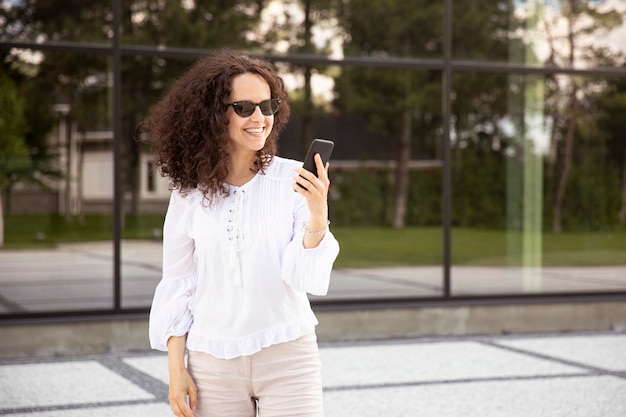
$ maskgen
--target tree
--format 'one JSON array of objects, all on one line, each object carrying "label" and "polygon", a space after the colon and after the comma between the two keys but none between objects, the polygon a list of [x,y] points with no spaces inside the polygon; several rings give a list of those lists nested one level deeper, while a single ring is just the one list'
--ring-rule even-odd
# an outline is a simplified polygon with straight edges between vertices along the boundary
[{"label": "tree", "polygon": [[[330,42],[333,37],[339,37],[341,29],[337,23],[336,8],[340,6],[340,0],[290,0],[291,1],[270,1],[260,25],[254,32],[254,39],[258,39],[262,52],[275,54],[288,53],[292,55],[302,55],[331,54]],[[290,76],[301,73],[303,80],[302,85],[290,91],[290,104],[294,115],[298,117],[300,122],[300,131],[298,145],[298,152],[303,156],[313,137],[315,116],[320,114],[324,108],[328,108],[329,103],[315,96],[313,81],[316,74],[323,74],[325,69],[319,66],[314,66],[307,64],[290,64],[284,67],[289,71]],[[325,34],[325,38],[321,37],[314,38],[314,32]]]},{"label": "tree", "polygon": [[0,190],[3,190],[0,194],[0,246],[4,245],[4,219],[2,207],[2,194],[21,176],[22,172],[27,171],[31,165],[27,147],[24,141],[26,130],[26,122],[24,114],[23,103],[17,89],[12,81],[4,74],[0,73],[0,106],[3,110],[0,113]]},{"label": "tree", "polygon": [[599,114],[597,121],[599,130],[607,136],[607,145],[609,152],[611,162],[617,166],[620,173],[621,191],[621,206],[618,214],[618,218],[621,225],[626,225],[626,127],[621,116],[626,113],[626,79],[607,80],[607,90],[596,99],[596,109]]},{"label": "tree", "polygon": [[[393,138],[389,156],[396,161],[394,206],[391,222],[393,227],[400,228],[405,226],[409,186],[409,162],[412,158],[414,127],[416,119],[432,118],[433,114],[440,113],[440,106],[433,111],[432,102],[439,102],[440,78],[435,71],[352,69],[344,71],[337,80],[338,107],[364,115],[369,120],[370,128],[386,139]],[[441,4],[436,2],[408,2],[401,0],[389,0],[373,2],[366,0],[351,0],[341,16],[346,33],[345,52],[350,55],[381,58],[388,57],[415,57],[435,55],[441,51]]]},{"label": "tree", "polygon": [[[614,9],[602,11],[594,0],[558,0],[558,9],[546,14],[547,18],[545,25],[548,32],[548,38],[551,52],[549,62],[554,65],[574,68],[582,61],[590,61],[597,60],[601,54],[599,48],[591,44],[585,45],[582,39],[592,39],[621,24],[622,15]],[[552,194],[553,206],[552,228],[554,232],[560,232],[562,228],[562,211],[573,161],[574,149],[581,96],[584,92],[584,86],[578,78],[571,77],[561,84],[558,79],[553,78],[550,84],[557,95],[563,96],[564,104],[554,107],[563,112],[552,114],[557,127],[562,126],[561,130],[557,129],[553,130],[552,145],[556,152],[556,156],[553,160],[550,170],[555,176],[555,187]],[[562,18],[566,20],[566,33],[560,34],[555,31]]]}]

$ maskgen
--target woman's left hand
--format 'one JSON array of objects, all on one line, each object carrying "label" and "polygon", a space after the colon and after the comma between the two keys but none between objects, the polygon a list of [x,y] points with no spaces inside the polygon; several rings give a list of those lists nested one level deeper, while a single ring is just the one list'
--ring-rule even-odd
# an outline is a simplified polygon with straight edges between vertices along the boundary
[{"label": "woman's left hand", "polygon": [[[319,231],[327,228],[328,212],[328,204],[327,200],[330,183],[328,172],[329,164],[324,165],[319,154],[315,154],[314,158],[316,165],[318,175],[317,177],[311,172],[301,167],[296,168],[297,175],[294,176],[293,190],[297,192],[305,197],[310,211],[310,217],[307,225],[309,230],[314,231]],[[315,234],[305,233],[305,238],[304,243],[305,247],[313,247],[317,246],[323,237],[323,234]]]}]

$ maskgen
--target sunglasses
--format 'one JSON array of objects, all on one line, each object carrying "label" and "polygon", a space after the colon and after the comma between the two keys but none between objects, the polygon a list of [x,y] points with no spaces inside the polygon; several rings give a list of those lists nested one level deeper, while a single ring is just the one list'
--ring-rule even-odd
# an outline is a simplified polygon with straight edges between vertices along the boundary
[{"label": "sunglasses", "polygon": [[281,103],[281,99],[269,99],[256,103],[246,100],[242,101],[238,101],[228,104],[228,106],[232,106],[236,114],[242,117],[247,117],[251,116],[254,112],[257,106],[260,108],[261,112],[264,116],[269,116],[273,115],[277,112],[279,108]]}]

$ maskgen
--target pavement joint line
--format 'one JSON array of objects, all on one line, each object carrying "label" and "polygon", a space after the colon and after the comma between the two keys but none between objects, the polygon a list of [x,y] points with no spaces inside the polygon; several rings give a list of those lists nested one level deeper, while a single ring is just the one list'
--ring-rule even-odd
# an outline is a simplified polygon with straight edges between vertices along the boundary
[{"label": "pavement joint line", "polygon": [[132,405],[155,404],[159,404],[164,402],[156,398],[151,400],[133,400],[119,401],[70,404],[65,405],[43,406],[29,407],[0,409],[0,414],[5,415],[25,413],[35,413],[51,411],[70,410],[95,409],[100,408]]},{"label": "pavement joint line", "polygon": [[551,355],[535,352],[531,350],[498,344],[497,342],[485,340],[480,341],[480,343],[490,346],[509,351],[529,356],[536,358],[558,363],[587,370],[591,375],[613,376],[620,378],[626,379],[626,371],[616,371],[598,367],[579,362],[561,358]]},{"label": "pavement joint line", "polygon": [[[3,282],[2,287],[38,287],[42,286],[75,285],[91,285],[104,283],[110,286],[111,278],[109,277],[99,277],[97,278],[65,279],[59,279],[54,281],[44,280],[31,280],[24,282],[20,282],[16,281],[12,282]],[[133,284],[142,281],[146,281],[150,282],[155,280],[153,275],[142,275],[135,273],[126,278],[130,280],[127,282]]]},{"label": "pavement joint line", "polygon": [[585,373],[567,374],[535,375],[525,376],[484,377],[425,381],[410,381],[394,383],[369,384],[365,384],[338,386],[324,387],[323,392],[348,391],[352,391],[372,389],[383,389],[409,387],[426,386],[461,384],[489,382],[524,381],[545,380],[554,379],[589,377],[594,377],[601,376],[590,373]]},{"label": "pavement joint line", "polygon": [[14,313],[17,312],[26,312],[27,310],[25,309],[17,303],[9,301],[5,297],[0,294],[0,306],[1,306],[9,311]]},{"label": "pavement joint line", "polygon": [[132,356],[114,356],[110,357],[104,357],[97,362],[148,392],[161,402],[167,401],[169,387],[161,381],[147,374],[125,362],[124,359],[128,358],[132,358]]},{"label": "pavement joint line", "polygon": [[103,362],[110,358],[118,358],[121,360],[128,358],[156,356],[164,356],[168,355],[164,352],[152,350],[130,350],[128,351],[108,352],[88,354],[76,354],[64,356],[62,355],[38,356],[20,357],[0,357],[0,366],[9,365],[44,364],[48,364],[68,362],[77,362],[92,361]]},{"label": "pavement joint line", "polygon": [[160,275],[162,272],[162,268],[161,266],[157,266],[143,262],[125,260],[121,259],[121,265],[124,266],[136,266],[153,271],[158,272]]},{"label": "pavement joint line", "polygon": [[392,283],[418,288],[431,290],[441,292],[443,291],[441,286],[423,283],[422,282],[407,280],[400,278],[384,278],[376,275],[372,275],[367,273],[360,273],[359,275],[347,274],[352,278],[363,278],[379,282]]},{"label": "pavement joint line", "polygon": [[589,284],[593,284],[600,283],[608,285],[615,285],[619,287],[624,287],[624,281],[620,281],[616,280],[601,278],[598,279],[586,277],[574,277],[568,276],[561,272],[555,271],[549,271],[545,272],[541,275],[545,278],[561,281],[572,281],[585,283]]},{"label": "pavement joint line", "polygon": [[[59,250],[64,252],[73,254],[76,253],[83,255],[89,259],[96,259],[100,260],[113,261],[113,254],[109,255],[105,255],[97,253],[92,252],[88,250],[74,249],[70,250],[65,248],[59,248]],[[139,261],[128,260],[124,260],[123,255],[120,261],[121,265],[133,266],[137,266],[161,273],[162,271],[162,266],[156,266],[153,264],[148,263]]]}]

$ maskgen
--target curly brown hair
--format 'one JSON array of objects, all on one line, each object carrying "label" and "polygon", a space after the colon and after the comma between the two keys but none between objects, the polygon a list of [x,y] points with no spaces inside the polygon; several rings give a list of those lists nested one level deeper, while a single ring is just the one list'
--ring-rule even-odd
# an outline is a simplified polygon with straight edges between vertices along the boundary
[{"label": "curly brown hair", "polygon": [[235,76],[247,73],[258,74],[268,83],[272,98],[282,99],[281,105],[275,116],[273,128],[263,148],[257,152],[253,170],[264,172],[277,152],[278,133],[287,125],[290,114],[288,99],[282,78],[278,76],[270,62],[224,49],[200,59],[178,78],[161,99],[151,109],[143,123],[144,130],[158,155],[155,161],[163,176],[169,177],[172,188],[179,189],[183,194],[195,188],[200,189],[208,201],[227,194],[228,189],[225,183],[230,157],[228,150],[229,143],[227,110],[232,88],[232,80]]}]

